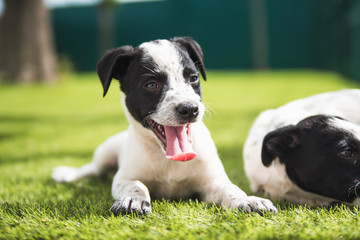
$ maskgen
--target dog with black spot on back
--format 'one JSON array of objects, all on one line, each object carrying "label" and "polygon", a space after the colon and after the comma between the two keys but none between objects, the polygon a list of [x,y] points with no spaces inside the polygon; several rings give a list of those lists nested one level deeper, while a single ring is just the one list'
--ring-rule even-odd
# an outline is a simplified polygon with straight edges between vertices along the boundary
[{"label": "dog with black spot on back", "polygon": [[147,214],[151,212],[151,204],[150,197],[158,199],[186,199],[195,195],[202,201],[218,204],[225,208],[238,209],[247,212],[276,212],[276,209],[270,200],[248,195],[230,181],[219,158],[215,145],[208,130],[202,121],[205,109],[202,99],[199,71],[206,81],[206,75],[202,50],[198,43],[189,37],[181,37],[168,40],[157,40],[144,43],[137,47],[125,46],[108,51],[98,62],[97,70],[103,87],[105,96],[113,78],[120,82],[122,104],[129,123],[129,129],[111,137],[96,149],[92,162],[79,168],[61,166],[54,169],[52,177],[56,182],[71,182],[86,177],[103,175],[110,167],[117,169],[112,185],[112,194],[115,201],[110,210],[116,215],[134,212],[138,214]]}]

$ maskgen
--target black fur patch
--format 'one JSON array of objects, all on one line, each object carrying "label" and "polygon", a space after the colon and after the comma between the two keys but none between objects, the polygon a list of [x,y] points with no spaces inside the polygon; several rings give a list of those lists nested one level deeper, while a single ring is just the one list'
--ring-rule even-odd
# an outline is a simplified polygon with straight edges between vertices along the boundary
[{"label": "black fur patch", "polygon": [[279,157],[280,162],[285,164],[287,174],[292,181],[301,188],[306,191],[347,202],[352,202],[360,193],[360,188],[354,186],[360,182],[360,141],[349,131],[335,127],[330,120],[339,121],[345,121],[337,117],[322,115],[318,115],[304,119],[295,126],[289,126],[272,131],[264,138],[262,152],[262,160],[265,166],[269,166],[274,158]]}]

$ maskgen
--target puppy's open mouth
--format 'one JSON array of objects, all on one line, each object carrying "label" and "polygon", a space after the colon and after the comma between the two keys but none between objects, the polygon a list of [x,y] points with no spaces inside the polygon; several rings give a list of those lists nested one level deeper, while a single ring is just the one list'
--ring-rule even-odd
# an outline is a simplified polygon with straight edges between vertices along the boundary
[{"label": "puppy's open mouth", "polygon": [[194,159],[198,155],[194,151],[192,147],[191,140],[191,136],[190,132],[191,124],[189,123],[185,125],[177,126],[166,126],[159,124],[153,120],[149,119],[147,123],[161,142],[162,142],[164,147],[166,151],[166,158],[177,161],[186,161]]}]

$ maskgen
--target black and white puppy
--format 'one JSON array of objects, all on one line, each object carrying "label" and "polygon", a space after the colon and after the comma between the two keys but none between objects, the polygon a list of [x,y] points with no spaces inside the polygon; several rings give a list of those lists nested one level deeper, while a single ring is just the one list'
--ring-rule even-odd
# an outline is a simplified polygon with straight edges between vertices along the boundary
[{"label": "black and white puppy", "polygon": [[175,38],[170,40],[159,40],[143,43],[138,47],[124,46],[107,52],[100,60],[97,68],[103,87],[105,95],[113,78],[119,80],[121,86],[123,107],[130,124],[128,130],[111,137],[96,149],[92,163],[79,168],[63,167],[55,168],[52,177],[56,182],[69,182],[90,176],[97,176],[104,173],[109,167],[118,168],[112,184],[112,194],[115,202],[110,210],[116,215],[134,212],[141,214],[151,213],[150,194],[154,198],[186,199],[195,195],[205,202],[215,203],[227,208],[235,208],[247,211],[268,211],[277,212],[270,200],[247,195],[230,181],[225,172],[209,132],[202,121],[205,109],[202,100],[199,72],[205,80],[206,78],[202,49],[192,38]]},{"label": "black and white puppy", "polygon": [[253,191],[275,199],[285,199],[295,203],[307,204],[313,206],[325,206],[335,202],[341,202],[355,204],[359,203],[360,191],[360,90],[353,89],[320,94],[292,102],[276,109],[266,111],[260,114],[251,129],[244,147],[244,155],[245,169]]}]

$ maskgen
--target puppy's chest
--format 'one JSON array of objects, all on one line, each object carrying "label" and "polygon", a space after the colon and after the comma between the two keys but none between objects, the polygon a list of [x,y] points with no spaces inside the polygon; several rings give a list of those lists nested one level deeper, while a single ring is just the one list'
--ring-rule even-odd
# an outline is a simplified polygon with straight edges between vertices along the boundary
[{"label": "puppy's chest", "polygon": [[141,176],[139,176],[139,180],[143,182],[147,187],[151,195],[155,198],[171,198],[176,199],[183,198],[187,198],[194,194],[194,192],[197,187],[199,180],[197,179],[202,177],[196,172],[198,168],[194,166],[190,162],[170,162],[169,165],[162,166],[157,168],[148,169],[147,173]]},{"label": "puppy's chest", "polygon": [[161,181],[146,181],[142,182],[146,185],[149,191],[152,198],[157,199],[165,198],[168,199],[186,199],[190,197],[195,194],[195,190],[194,186],[191,182],[186,180],[182,181],[173,181],[169,182]]}]

